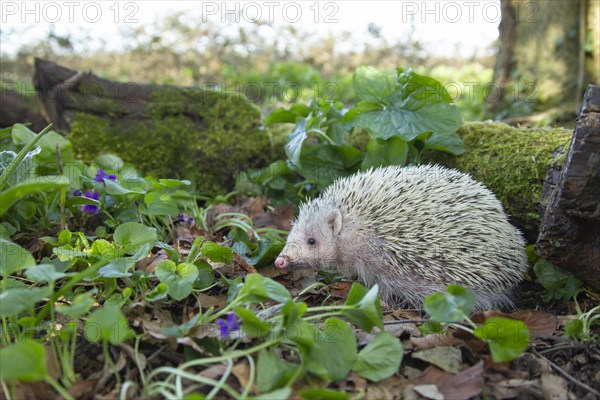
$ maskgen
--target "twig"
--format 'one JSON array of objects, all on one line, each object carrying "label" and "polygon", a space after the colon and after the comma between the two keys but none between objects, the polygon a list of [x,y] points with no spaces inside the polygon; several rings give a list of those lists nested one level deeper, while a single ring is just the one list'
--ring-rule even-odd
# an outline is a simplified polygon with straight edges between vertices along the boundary
[{"label": "twig", "polygon": [[534,349],[532,349],[532,352],[539,357],[547,361],[551,367],[573,383],[581,387],[598,397],[600,397],[600,392],[596,390],[588,385],[578,380],[558,365],[541,354]]}]

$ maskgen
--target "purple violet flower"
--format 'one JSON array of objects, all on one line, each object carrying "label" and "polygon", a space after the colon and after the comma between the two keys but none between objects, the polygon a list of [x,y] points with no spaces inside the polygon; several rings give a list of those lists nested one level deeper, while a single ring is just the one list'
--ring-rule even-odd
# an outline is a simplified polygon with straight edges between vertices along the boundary
[{"label": "purple violet flower", "polygon": [[220,330],[221,338],[224,339],[229,336],[229,332],[237,330],[241,327],[240,326],[235,313],[230,313],[225,320],[220,318],[216,320],[216,324],[219,326]]},{"label": "purple violet flower", "polygon": [[103,183],[105,179],[113,180],[113,181],[117,179],[116,175],[110,174],[106,174],[106,172],[101,169],[98,169],[97,173],[94,179],[95,182]]},{"label": "purple violet flower", "polygon": [[73,196],[77,197],[81,196],[82,192],[81,189],[75,189],[77,190],[73,191]]},{"label": "purple violet flower", "polygon": [[[98,214],[99,210],[99,206],[94,205],[90,204],[86,204],[82,206],[82,211],[94,215]],[[95,191],[91,192],[90,191],[86,191],[84,195],[84,197],[95,200],[99,200],[99,193]]]}]

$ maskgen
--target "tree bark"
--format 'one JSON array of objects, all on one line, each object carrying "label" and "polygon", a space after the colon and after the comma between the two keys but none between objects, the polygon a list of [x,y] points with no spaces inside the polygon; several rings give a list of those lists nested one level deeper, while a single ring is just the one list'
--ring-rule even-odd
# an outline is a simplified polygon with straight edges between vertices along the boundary
[{"label": "tree bark", "polygon": [[574,134],[570,150],[557,182],[556,188],[552,192],[544,213],[536,248],[537,253],[555,264],[573,273],[593,286],[600,287],[600,86],[590,85],[585,97],[584,102]]}]

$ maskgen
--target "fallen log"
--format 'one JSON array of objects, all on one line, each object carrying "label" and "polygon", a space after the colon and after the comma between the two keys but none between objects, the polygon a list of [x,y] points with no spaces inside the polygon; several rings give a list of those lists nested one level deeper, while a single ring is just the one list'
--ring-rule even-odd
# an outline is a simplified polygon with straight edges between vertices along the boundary
[{"label": "fallen log", "polygon": [[115,153],[125,161],[131,163],[142,172],[160,178],[193,178],[199,191],[208,195],[232,190],[238,171],[261,167],[272,161],[272,151],[268,135],[260,129],[261,111],[240,94],[203,89],[116,82],[101,78],[89,72],[74,71],[45,60],[35,59],[34,84],[44,110],[58,131],[65,134],[83,160],[89,162],[102,153]]}]

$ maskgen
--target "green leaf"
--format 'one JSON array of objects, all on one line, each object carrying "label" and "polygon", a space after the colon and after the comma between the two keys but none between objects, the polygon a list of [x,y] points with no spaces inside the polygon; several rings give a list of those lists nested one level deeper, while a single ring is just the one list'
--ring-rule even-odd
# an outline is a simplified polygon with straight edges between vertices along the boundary
[{"label": "green leaf", "polygon": [[198,270],[196,266],[188,263],[184,263],[177,265],[172,261],[168,260],[162,260],[156,265],[155,273],[160,282],[165,283],[168,288],[168,292],[171,297],[176,300],[182,300],[191,294],[194,282],[198,275]]},{"label": "green leaf", "polygon": [[67,276],[65,273],[57,271],[55,265],[51,264],[39,264],[28,268],[25,273],[27,278],[34,282],[45,282],[49,283],[54,282]]},{"label": "green leaf", "polygon": [[403,356],[403,348],[399,339],[388,332],[380,331],[377,335],[367,346],[360,351],[352,368],[358,375],[373,382],[378,382],[391,376],[399,369]]},{"label": "green leaf", "polygon": [[11,187],[0,193],[0,216],[4,215],[13,204],[31,194],[44,192],[45,193],[57,191],[67,187],[70,183],[69,179],[63,176],[44,176],[30,179]]},{"label": "green leaf", "polygon": [[159,283],[154,289],[146,293],[144,296],[148,301],[152,302],[160,300],[166,297],[168,293],[168,286],[164,283]]},{"label": "green leaf", "polygon": [[252,397],[248,399],[252,400],[286,400],[291,397],[292,393],[292,389],[289,387],[284,387],[284,388],[276,390],[266,393],[262,393],[257,397]]},{"label": "green leaf", "polygon": [[136,222],[128,222],[118,226],[113,235],[114,243],[123,247],[125,252],[131,254],[139,250],[144,244],[149,243],[155,244],[153,243],[157,241],[157,233],[155,228],[148,227]]},{"label": "green leaf", "polygon": [[328,379],[334,381],[342,381],[348,374],[356,357],[356,340],[352,330],[345,321],[335,318],[330,318],[325,321],[324,327],[324,331],[314,330],[317,335],[313,346],[309,348],[305,355],[305,363],[307,370],[323,379]]},{"label": "green leaf", "polygon": [[443,331],[443,325],[439,322],[433,321],[429,321],[424,323],[419,327],[419,330],[423,336],[425,336],[429,334],[438,333],[442,333]]},{"label": "green leaf", "polygon": [[474,311],[476,297],[474,293],[458,285],[449,285],[447,289],[448,294],[436,293],[427,297],[424,301],[424,310],[430,315],[432,320],[440,322],[454,322],[463,320]]},{"label": "green leaf", "polygon": [[8,382],[19,381],[29,382],[45,380],[48,376],[46,356],[46,351],[42,345],[31,340],[25,340],[25,341],[8,346],[0,350],[0,380]]},{"label": "green leaf", "polygon": [[173,217],[179,215],[179,210],[176,204],[173,199],[170,195],[164,193],[154,192],[150,192],[145,195],[144,201],[147,207],[145,211],[147,214],[155,216],[171,216]]},{"label": "green leaf", "polygon": [[113,344],[118,344],[134,336],[134,332],[129,327],[127,320],[118,306],[114,305],[107,305],[92,312],[86,322],[84,329],[84,335],[88,341],[95,343],[106,340]]},{"label": "green leaf", "polygon": [[299,392],[301,398],[305,399],[324,400],[346,400],[350,398],[348,393],[336,391],[330,389],[318,388],[308,388],[310,389],[305,389]]},{"label": "green leaf", "polygon": [[84,196],[76,196],[68,198],[65,202],[65,206],[70,209],[75,209],[79,207],[80,206],[88,204],[88,205],[101,206],[101,202],[99,200],[95,200]]},{"label": "green leaf", "polygon": [[[392,92],[385,92],[383,97],[372,94],[365,94],[367,102],[361,103],[349,110],[344,119],[351,126],[365,128],[371,133],[372,137],[386,139],[397,136],[408,142],[425,132],[448,133],[454,133],[462,123],[460,112],[456,106],[451,103],[451,98],[441,83],[432,78],[416,74],[411,69],[405,70],[399,69],[396,84]],[[366,76],[364,86],[368,85]],[[377,78],[377,82],[382,82],[381,78]]]},{"label": "green leaf", "polygon": [[275,351],[270,349],[263,349],[258,353],[257,370],[257,388],[261,394],[267,392],[280,388],[286,385],[292,377],[294,372],[301,367],[285,361],[276,355]]},{"label": "green leaf", "polygon": [[201,251],[202,257],[206,257],[215,262],[222,262],[226,264],[231,264],[233,257],[233,251],[231,248],[219,245],[219,244],[209,241],[205,241],[201,247]]},{"label": "green leaf", "polygon": [[296,321],[304,315],[307,310],[307,306],[305,302],[295,303],[292,299],[285,304],[281,310],[281,314],[283,318],[283,327],[288,327],[292,323]]},{"label": "green leaf", "polygon": [[23,269],[35,266],[35,261],[32,255],[26,250],[9,240],[0,237],[0,276],[5,277]]},{"label": "green leaf", "polygon": [[294,165],[299,165],[300,154],[302,149],[302,145],[304,141],[308,136],[306,130],[306,119],[301,119],[296,122],[296,125],[292,131],[288,136],[288,141],[284,148],[289,161],[291,163]]},{"label": "green leaf", "polygon": [[574,319],[576,320],[571,320],[565,323],[564,329],[565,331],[565,335],[570,338],[578,340],[582,339],[584,335],[584,330],[583,332],[584,326],[583,322],[579,319]]},{"label": "green leaf", "polygon": [[91,309],[94,304],[96,300],[94,296],[97,290],[90,290],[76,296],[72,301],[71,305],[59,304],[56,305],[56,311],[62,314],[68,315],[72,318],[77,318],[84,315]]},{"label": "green leaf", "polygon": [[104,278],[119,278],[128,277],[132,275],[132,273],[128,271],[134,266],[134,262],[128,259],[120,258],[116,258],[118,259],[113,259],[106,265],[102,267],[97,271],[99,275]]},{"label": "green leaf", "polygon": [[285,303],[291,299],[291,296],[286,288],[282,285],[269,278],[256,273],[253,273],[246,276],[244,284],[238,294],[238,297],[249,295],[247,302],[252,302],[261,301],[269,299],[276,301],[280,303]]},{"label": "green leaf", "polygon": [[408,154],[408,145],[405,141],[398,137],[392,137],[386,140],[373,138],[369,140],[365,157],[361,165],[361,169],[365,170],[372,167],[375,168],[380,166],[395,165],[405,165]]},{"label": "green leaf", "polygon": [[311,108],[301,103],[296,103],[291,106],[290,110],[286,110],[282,108],[275,109],[266,117],[265,121],[265,125],[269,126],[276,123],[295,123],[298,118],[301,117],[303,118],[308,116],[311,110]]},{"label": "green leaf", "polygon": [[338,178],[350,175],[357,170],[364,157],[364,153],[353,147],[347,146],[327,145],[312,146],[302,150],[298,160],[299,172],[306,178],[324,186],[328,185]]},{"label": "green leaf", "polygon": [[261,320],[255,315],[250,311],[240,307],[234,307],[234,310],[237,316],[241,319],[243,323],[242,327],[243,331],[248,337],[252,338],[256,338],[263,337],[269,334],[271,328],[269,324]]},{"label": "green leaf", "polygon": [[43,286],[45,287],[21,288],[10,288],[1,293],[0,294],[0,318],[16,316],[33,308],[35,304],[41,301],[52,293],[51,287]]},{"label": "green leaf", "polygon": [[211,265],[204,261],[201,260],[196,262],[196,266],[198,270],[198,276],[194,283],[194,288],[201,290],[206,288],[213,284],[215,280],[214,271]]},{"label": "green leaf", "polygon": [[560,300],[567,301],[573,297],[581,285],[581,282],[574,275],[555,266],[547,260],[540,258],[535,264],[533,268],[537,278],[537,282],[541,284],[547,291],[542,295],[542,299],[547,302],[553,300]]},{"label": "green leaf", "polygon": [[486,341],[489,345],[493,361],[500,362],[510,361],[516,358],[526,350],[528,346],[530,336],[527,327],[523,321],[510,319],[501,317],[493,317],[487,319],[483,325],[478,327],[474,330],[474,336],[478,338]]},{"label": "green leaf", "polygon": [[[248,257],[242,256],[248,263],[256,267],[272,264],[285,245],[285,242],[279,238],[275,238],[266,236],[258,240],[258,247],[252,252],[252,256]],[[238,241],[236,245],[243,242]]]},{"label": "green leaf", "polygon": [[383,315],[380,300],[378,296],[378,286],[374,285],[368,292],[364,286],[354,282],[349,292],[345,305],[355,307],[351,310],[344,310],[343,315],[359,328],[367,332],[371,331],[374,325],[383,330]]},{"label": "green leaf", "polygon": [[361,100],[376,103],[385,102],[386,97],[393,93],[396,87],[397,73],[395,70],[385,69],[379,69],[368,66],[358,67],[353,76],[353,85],[355,93]]},{"label": "green leaf", "polygon": [[113,154],[103,154],[98,156],[94,159],[94,163],[99,169],[103,169],[105,171],[120,171],[126,165],[121,158]]},{"label": "green leaf", "polygon": [[433,133],[433,135],[428,138],[425,143],[425,149],[444,151],[454,155],[462,155],[466,150],[462,138],[456,133]]},{"label": "green leaf", "polygon": [[141,190],[140,188],[136,189],[130,189],[123,186],[121,182],[115,181],[109,179],[105,179],[104,182],[105,192],[110,195],[116,196],[120,196],[130,194],[145,194],[145,190]]}]

